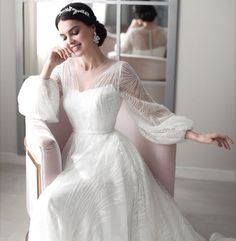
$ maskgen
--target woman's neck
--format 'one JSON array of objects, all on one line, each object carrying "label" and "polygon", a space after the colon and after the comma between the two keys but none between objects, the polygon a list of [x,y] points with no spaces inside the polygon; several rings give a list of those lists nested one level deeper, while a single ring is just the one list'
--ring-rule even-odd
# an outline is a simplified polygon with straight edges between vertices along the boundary
[{"label": "woman's neck", "polygon": [[79,63],[82,69],[84,69],[84,71],[90,71],[96,69],[104,63],[107,59],[107,57],[103,55],[99,48],[93,48],[88,51],[88,52],[79,58]]},{"label": "woman's neck", "polygon": [[152,29],[156,27],[158,25],[154,22],[143,22],[143,27],[148,29]]}]

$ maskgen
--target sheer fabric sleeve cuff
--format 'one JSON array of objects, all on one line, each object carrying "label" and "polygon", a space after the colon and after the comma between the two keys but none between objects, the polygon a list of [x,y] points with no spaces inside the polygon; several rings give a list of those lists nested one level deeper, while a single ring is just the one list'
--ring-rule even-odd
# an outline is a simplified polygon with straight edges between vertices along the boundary
[{"label": "sheer fabric sleeve cuff", "polygon": [[28,118],[34,119],[38,119],[50,122],[58,122],[57,113],[58,113],[59,105],[60,98],[58,85],[56,81],[52,79],[44,80],[37,76],[31,76],[25,80],[19,92],[18,97],[18,104],[19,112]]},{"label": "sheer fabric sleeve cuff", "polygon": [[187,139],[185,139],[186,131],[189,130],[193,129],[193,121],[183,116],[180,116],[172,115],[159,125],[157,125],[153,126],[149,124],[145,124],[145,122],[141,122],[137,123],[141,134],[146,138],[151,141],[154,142],[161,144],[173,144],[181,142],[183,142]]}]

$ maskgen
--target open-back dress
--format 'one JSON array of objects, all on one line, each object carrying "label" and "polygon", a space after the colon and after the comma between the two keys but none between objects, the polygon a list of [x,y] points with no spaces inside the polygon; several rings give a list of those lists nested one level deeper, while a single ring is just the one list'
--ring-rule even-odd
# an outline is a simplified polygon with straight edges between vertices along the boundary
[{"label": "open-back dress", "polygon": [[121,33],[121,52],[123,53],[139,55],[144,56],[160,57],[164,57],[166,49],[167,42],[167,38],[165,30],[161,27],[157,25],[152,28],[140,27],[138,27],[129,29],[125,34]]}]

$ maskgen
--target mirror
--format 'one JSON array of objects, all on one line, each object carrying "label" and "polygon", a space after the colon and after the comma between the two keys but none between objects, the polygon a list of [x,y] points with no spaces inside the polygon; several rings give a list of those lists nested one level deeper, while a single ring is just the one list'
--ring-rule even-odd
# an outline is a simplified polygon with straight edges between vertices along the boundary
[{"label": "mirror", "polygon": [[[130,5],[122,4],[121,7],[120,36],[119,51],[121,60],[127,61],[135,70],[138,75],[143,82],[144,87],[157,102],[164,104],[165,100],[165,91],[166,69],[167,34],[168,28],[168,15],[164,14],[168,12],[168,6],[150,5]],[[113,52],[109,54],[112,56]]]},{"label": "mirror", "polygon": [[[177,21],[177,10],[178,0],[164,1],[138,1],[138,5],[146,5],[154,7],[158,15],[154,21],[157,26],[163,30],[166,40],[164,46],[155,45],[156,36],[152,40],[155,49],[157,47],[158,54],[154,55],[144,49],[132,53],[122,51],[123,40],[133,18],[132,13],[134,6],[134,2],[122,0],[122,1],[115,0],[109,1],[82,1],[89,5],[94,11],[99,21],[104,24],[108,32],[108,35],[101,49],[105,55],[109,57],[126,61],[135,69],[147,90],[156,101],[167,106],[170,110],[174,111],[175,89],[175,68]],[[62,41],[55,26],[54,21],[55,17],[62,7],[71,1],[52,1],[54,0],[34,1],[23,0],[16,2],[17,24],[16,22],[17,50],[17,89],[19,89],[23,82],[28,76],[39,74],[50,49],[57,45],[61,45]],[[18,113],[17,119],[18,139],[18,153],[24,153],[22,140],[24,139],[24,118]]]},{"label": "mirror", "polygon": [[158,58],[166,58],[167,42],[168,20],[168,6],[138,5],[121,5],[121,18],[120,49],[121,54],[125,53],[126,54],[151,57]]}]

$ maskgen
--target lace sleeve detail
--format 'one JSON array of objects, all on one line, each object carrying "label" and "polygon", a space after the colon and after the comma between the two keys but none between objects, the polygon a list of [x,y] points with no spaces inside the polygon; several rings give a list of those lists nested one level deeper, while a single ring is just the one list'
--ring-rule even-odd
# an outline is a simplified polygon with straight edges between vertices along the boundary
[{"label": "lace sleeve detail", "polygon": [[146,91],[143,86],[139,78],[132,67],[128,63],[124,62],[121,68],[119,87],[120,92],[121,96],[127,104],[128,108],[142,135],[151,141],[162,144],[171,144],[179,142],[184,140],[186,131],[193,128],[193,121],[183,116],[176,116],[174,113],[170,112],[168,108],[155,102],[152,98]]},{"label": "lace sleeve detail", "polygon": [[63,94],[62,81],[62,68],[63,64],[60,65],[55,68],[54,69],[51,75],[51,79],[55,80],[57,84],[59,91],[60,96],[64,95]]},{"label": "lace sleeve detail", "polygon": [[28,118],[35,119],[39,119],[50,122],[58,122],[57,113],[58,113],[60,97],[59,89],[58,85],[58,81],[54,80],[55,79],[44,80],[37,76],[31,76],[25,80],[19,92],[18,97],[18,108],[20,113]]},{"label": "lace sleeve detail", "polygon": [[132,53],[132,34],[130,32],[126,32],[128,33],[123,34],[121,39],[121,53]]}]

